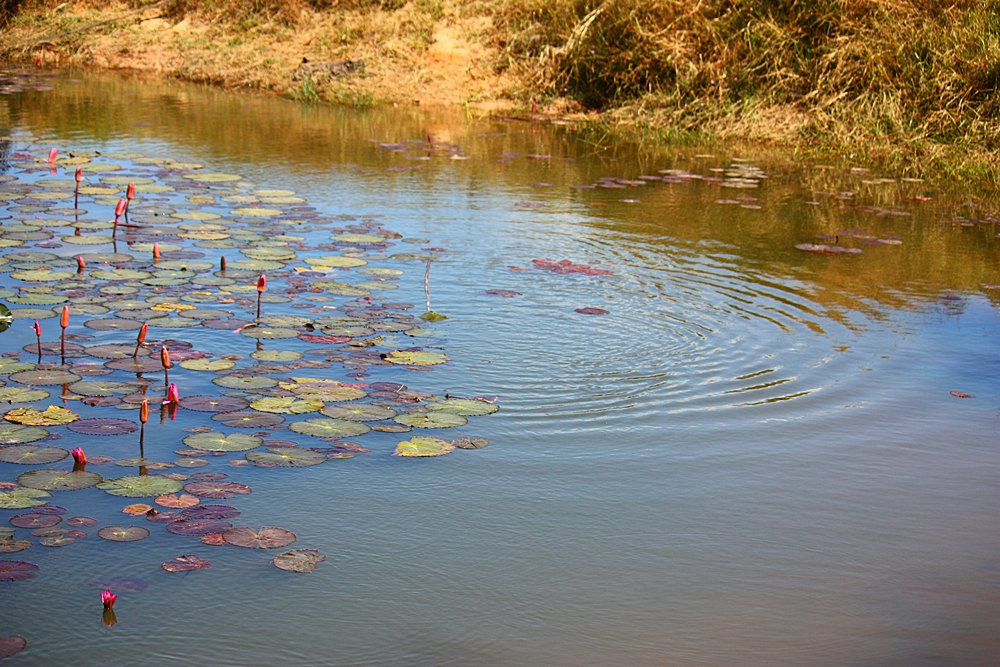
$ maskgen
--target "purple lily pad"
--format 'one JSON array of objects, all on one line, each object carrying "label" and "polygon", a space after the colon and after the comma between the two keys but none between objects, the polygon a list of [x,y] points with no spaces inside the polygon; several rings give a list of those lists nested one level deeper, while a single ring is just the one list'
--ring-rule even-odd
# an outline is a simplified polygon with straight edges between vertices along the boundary
[{"label": "purple lily pad", "polygon": [[0,560],[0,581],[13,581],[29,579],[35,576],[35,572],[40,568],[36,565],[25,561]]}]

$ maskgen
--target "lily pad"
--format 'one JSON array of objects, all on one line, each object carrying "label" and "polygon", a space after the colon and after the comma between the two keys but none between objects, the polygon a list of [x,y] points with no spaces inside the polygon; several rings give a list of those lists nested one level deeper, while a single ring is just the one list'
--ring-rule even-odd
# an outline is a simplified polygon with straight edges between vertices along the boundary
[{"label": "lily pad", "polygon": [[395,422],[415,428],[445,428],[461,426],[467,423],[467,418],[461,415],[443,412],[429,411],[431,412],[420,412],[404,414],[394,418]]},{"label": "lily pad", "polygon": [[227,436],[218,432],[213,431],[209,432],[192,434],[183,439],[184,444],[192,448],[207,451],[215,451],[226,452],[250,450],[260,446],[264,440],[258,437],[246,434],[234,433]]},{"label": "lily pad", "polygon": [[51,527],[61,523],[62,519],[58,515],[35,513],[26,513],[13,516],[10,520],[11,524],[17,527],[34,529]]},{"label": "lily pad", "polygon": [[319,550],[311,549],[300,549],[286,552],[277,556],[272,559],[272,563],[278,568],[287,571],[302,573],[306,573],[313,572],[320,562],[325,561],[326,557],[320,554]]},{"label": "lily pad", "polygon": [[352,437],[362,435],[370,431],[370,427],[360,422],[328,418],[315,418],[289,424],[289,429],[300,434],[324,438],[335,438]]},{"label": "lily pad", "polygon": [[251,410],[242,411],[219,413],[213,415],[212,420],[219,421],[230,427],[251,428],[257,429],[274,427],[284,422],[284,418],[276,414],[258,412]]},{"label": "lily pad", "polygon": [[136,526],[125,527],[121,526],[105,526],[98,530],[98,536],[107,540],[121,542],[129,542],[141,540],[149,536],[150,532],[147,528]]},{"label": "lily pad", "polygon": [[27,646],[27,640],[23,637],[19,635],[13,635],[0,638],[0,659],[10,657],[24,650]]},{"label": "lily pad", "polygon": [[79,419],[79,415],[63,407],[50,405],[43,411],[39,411],[33,408],[17,408],[6,413],[3,418],[11,422],[32,426],[49,426],[64,425]]},{"label": "lily pad", "polygon": [[180,405],[186,409],[202,412],[230,412],[243,409],[249,405],[247,400],[237,397],[216,396],[202,395],[193,395],[180,399]]},{"label": "lily pad", "polygon": [[0,462],[28,465],[34,465],[52,463],[66,458],[70,453],[65,449],[53,447],[43,447],[32,445],[15,445],[0,448]]},{"label": "lily pad", "polygon": [[[30,426],[18,425],[0,422],[0,446],[7,445],[15,445],[32,442],[43,439],[49,435],[49,432],[43,428]],[[0,461],[4,460],[0,454]]]},{"label": "lily pad", "polygon": [[266,397],[255,400],[250,403],[250,407],[256,410],[273,413],[288,414],[301,414],[318,411],[326,405],[322,400],[316,399],[301,399],[294,397]]},{"label": "lily pad", "polygon": [[51,497],[51,494],[42,490],[26,488],[15,488],[8,491],[0,491],[0,509],[22,509],[41,506],[46,504],[48,500],[43,500]]},{"label": "lily pad", "polygon": [[164,507],[173,508],[188,508],[196,506],[201,502],[199,498],[193,495],[184,493],[186,494],[166,494],[158,496],[154,499],[155,503]]},{"label": "lily pad", "polygon": [[423,457],[438,456],[446,454],[452,451],[456,447],[451,443],[442,439],[426,436],[414,436],[410,440],[399,442],[393,453],[398,456],[409,457]]},{"label": "lily pad", "polygon": [[284,447],[278,448],[270,447],[263,451],[257,451],[246,453],[245,458],[256,465],[269,467],[273,466],[282,467],[307,467],[323,463],[328,459],[325,455],[311,450],[294,447]]},{"label": "lily pad", "polygon": [[397,413],[393,410],[387,407],[365,403],[361,403],[348,406],[338,405],[334,405],[328,406],[320,410],[320,414],[332,418],[353,421],[377,421],[394,417]]},{"label": "lily pad", "polygon": [[218,533],[233,527],[230,522],[214,520],[188,519],[181,519],[167,524],[167,531],[176,534],[190,536],[200,536],[213,533]]},{"label": "lily pad", "polygon": [[0,581],[13,581],[29,579],[35,576],[35,572],[39,569],[37,565],[28,562],[22,561],[0,560]]},{"label": "lily pad", "polygon": [[467,398],[447,397],[439,399],[428,401],[426,405],[427,410],[466,416],[480,416],[494,413],[499,410],[499,406],[481,399]]},{"label": "lily pad", "polygon": [[48,491],[64,491],[77,490],[92,487],[101,482],[103,478],[100,474],[91,471],[81,470],[42,469],[30,471],[17,476],[17,481],[24,487]]},{"label": "lily pad", "polygon": [[168,561],[161,564],[161,567],[165,570],[172,573],[181,572],[186,572],[201,569],[207,569],[210,565],[210,561],[201,558],[195,555],[188,554],[176,557],[173,561]]},{"label": "lily pad", "polygon": [[229,481],[218,481],[206,480],[202,481],[191,482],[183,486],[184,490],[191,494],[204,498],[223,499],[227,499],[239,494],[239,495],[251,493],[251,487],[240,483]]},{"label": "lily pad", "polygon": [[25,387],[0,387],[0,402],[7,403],[24,403],[42,400],[49,397],[49,391],[38,389],[32,389]]},{"label": "lily pad", "polygon": [[293,543],[297,538],[295,534],[285,529],[276,527],[264,527],[257,531],[250,528],[234,528],[224,531],[223,538],[228,544],[249,548],[280,548]]},{"label": "lily pad", "polygon": [[41,386],[71,384],[81,379],[81,377],[71,372],[59,369],[26,370],[10,374],[10,379],[21,384]]},{"label": "lily pad", "polygon": [[67,428],[72,431],[86,435],[107,436],[126,434],[136,431],[138,427],[135,422],[129,420],[117,418],[87,418],[69,425]]},{"label": "lily pad", "polygon": [[397,350],[384,355],[384,359],[392,364],[421,366],[424,365],[435,365],[444,363],[447,359],[444,353],[420,350]]},{"label": "lily pad", "polygon": [[160,475],[140,475],[136,476],[125,476],[121,478],[106,480],[96,487],[112,495],[127,497],[153,497],[165,494],[175,493],[183,488],[182,482]]}]

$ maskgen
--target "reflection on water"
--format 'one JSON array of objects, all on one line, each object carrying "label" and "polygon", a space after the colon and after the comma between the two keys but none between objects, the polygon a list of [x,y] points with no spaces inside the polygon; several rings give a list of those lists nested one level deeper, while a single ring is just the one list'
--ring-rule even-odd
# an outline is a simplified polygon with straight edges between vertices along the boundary
[{"label": "reflection on water", "polygon": [[[22,664],[567,665],[989,665],[1000,648],[1000,552],[997,431],[1000,268],[996,220],[920,183],[882,180],[871,174],[784,164],[769,156],[648,155],[623,146],[596,150],[563,128],[516,122],[474,122],[460,115],[407,109],[356,112],[145,80],[88,77],[64,80],[53,89],[0,97],[0,118],[9,119],[7,156],[95,151],[125,162],[153,156],[206,165],[206,171],[238,173],[260,188],[293,190],[326,216],[373,222],[403,235],[394,252],[441,247],[429,285],[451,363],[413,376],[412,384],[431,391],[498,396],[502,411],[474,425],[491,447],[435,460],[403,462],[382,450],[300,472],[255,470],[254,492],[238,504],[250,524],[288,526],[330,558],[316,573],[295,577],[266,568],[258,555],[157,538],[113,549],[94,540],[60,550],[31,547],[44,576],[3,586],[0,635],[18,633],[30,640]],[[39,197],[60,187],[44,169],[30,186],[0,182],[4,234],[68,233],[65,201]],[[148,587],[122,595],[114,628],[101,627],[93,581],[112,576],[141,578]],[[405,263],[406,272],[382,299],[423,304],[423,267]],[[187,550],[214,561],[212,569],[180,576],[161,572],[158,564]],[[229,349],[231,338],[201,327],[180,332],[197,349]],[[610,273],[558,273],[537,268],[532,259],[567,260]],[[1,339],[9,353],[33,341],[24,320]],[[823,255],[794,248],[803,243],[862,249],[860,254]],[[102,496],[80,511],[114,517],[122,503]],[[169,453],[176,443],[154,431],[147,447]],[[188,372],[189,394],[215,386]],[[24,470],[0,463],[0,481]],[[266,237],[249,235],[246,243],[266,248]],[[92,174],[87,184],[98,186],[112,174]],[[302,242],[300,256],[321,252]]]}]

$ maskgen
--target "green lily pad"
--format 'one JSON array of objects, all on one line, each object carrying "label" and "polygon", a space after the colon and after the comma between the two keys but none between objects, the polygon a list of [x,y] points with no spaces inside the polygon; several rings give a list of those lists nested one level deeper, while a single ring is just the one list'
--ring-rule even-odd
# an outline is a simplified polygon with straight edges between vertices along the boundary
[{"label": "green lily pad", "polygon": [[46,438],[49,434],[47,430],[39,427],[29,426],[0,422],[0,445],[16,445],[28,443]]},{"label": "green lily pad", "polygon": [[32,389],[25,387],[0,387],[0,402],[10,403],[31,402],[42,400],[49,397],[49,392],[44,390],[36,389]]},{"label": "green lily pad", "polygon": [[301,399],[293,397],[266,397],[255,400],[250,403],[250,407],[258,411],[285,414],[301,414],[318,411],[326,405],[322,400],[314,399]]},{"label": "green lily pad", "polygon": [[225,388],[251,391],[273,387],[279,382],[275,379],[265,376],[244,376],[227,375],[213,378],[212,383]]},{"label": "green lily pad", "polygon": [[394,417],[397,413],[393,410],[387,407],[365,403],[359,403],[347,406],[343,405],[334,405],[328,406],[320,410],[320,414],[336,419],[340,419],[352,421],[377,421]]},{"label": "green lily pad", "polygon": [[402,441],[398,443],[395,449],[394,454],[398,456],[409,457],[423,457],[438,456],[446,454],[454,450],[454,445],[447,441],[437,438],[426,436],[415,436],[407,441]]},{"label": "green lily pad", "polygon": [[397,423],[416,428],[447,428],[460,426],[467,423],[467,418],[461,415],[442,412],[419,412],[406,414],[393,418]]},{"label": "green lily pad", "polygon": [[395,350],[383,356],[385,360],[395,364],[406,365],[437,365],[445,362],[448,359],[444,353],[419,350]]},{"label": "green lily pad", "polygon": [[100,474],[84,470],[72,471],[57,469],[43,469],[30,471],[17,476],[18,483],[25,487],[48,491],[65,491],[82,489],[97,485],[103,479]]},{"label": "green lily pad", "polygon": [[181,361],[179,365],[183,368],[191,370],[202,371],[210,371],[215,372],[232,369],[235,365],[235,361],[224,359],[203,359],[192,359]]},{"label": "green lily pad", "polygon": [[15,409],[5,413],[4,420],[30,426],[51,426],[64,425],[79,419],[79,415],[63,407],[50,405],[45,410],[41,411],[28,407]]},{"label": "green lily pad", "polygon": [[105,526],[98,530],[98,536],[106,540],[122,542],[129,542],[141,540],[149,536],[150,532],[147,528],[136,526],[131,526],[127,527],[121,526]]},{"label": "green lily pad", "polygon": [[64,459],[70,454],[67,450],[55,447],[43,447],[32,445],[14,445],[0,448],[0,462],[28,465],[35,465],[51,463]]},{"label": "green lily pad", "polygon": [[274,448],[267,448],[263,451],[248,452],[244,457],[249,461],[257,465],[264,466],[293,467],[306,467],[324,463],[327,459],[326,455],[311,450],[294,447],[276,447]]},{"label": "green lily pad", "polygon": [[50,498],[51,494],[46,491],[37,489],[17,487],[8,491],[0,491],[0,509],[21,509],[40,506],[47,504],[47,500],[41,500],[44,498]]},{"label": "green lily pad", "polygon": [[447,397],[426,402],[426,406],[427,410],[466,416],[480,416],[495,413],[500,409],[498,405],[479,399],[459,398]]},{"label": "green lily pad", "polygon": [[[289,362],[298,360],[304,356],[301,352],[276,350],[261,350],[253,352],[250,356],[255,360],[269,362]],[[0,373],[3,372],[2,367],[0,367]]]},{"label": "green lily pad", "polygon": [[250,326],[240,332],[243,336],[259,339],[283,339],[296,338],[299,332],[294,329],[278,327],[258,326]]},{"label": "green lily pad", "polygon": [[301,434],[324,438],[338,438],[360,436],[372,430],[365,424],[359,422],[328,418],[315,418],[290,424],[288,429]]},{"label": "green lily pad", "polygon": [[141,475],[139,476],[126,476],[115,479],[106,480],[98,484],[98,488],[112,495],[127,497],[153,497],[165,494],[175,493],[183,488],[183,484],[179,481],[161,475]]},{"label": "green lily pad", "polygon": [[26,370],[11,374],[10,379],[21,384],[36,386],[59,385],[74,383],[82,378],[71,372],[59,369],[42,369],[40,370]]},{"label": "green lily pad", "polygon": [[321,555],[319,551],[314,549],[300,549],[286,552],[277,556],[272,559],[272,563],[278,568],[287,571],[302,573],[306,573],[313,572],[319,563],[326,560],[325,556]]},{"label": "green lily pad", "polygon": [[218,432],[213,431],[209,432],[192,434],[184,438],[183,442],[189,447],[205,451],[246,451],[260,446],[264,440],[258,437],[246,434],[234,433],[228,436]]}]

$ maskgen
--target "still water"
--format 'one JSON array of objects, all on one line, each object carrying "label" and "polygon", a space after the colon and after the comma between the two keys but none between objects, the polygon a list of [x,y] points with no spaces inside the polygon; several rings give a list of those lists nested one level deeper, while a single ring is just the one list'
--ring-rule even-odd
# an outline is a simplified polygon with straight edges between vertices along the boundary
[{"label": "still water", "polygon": [[[119,511],[131,501],[94,490],[55,492],[51,502],[109,525],[149,525],[151,537],[134,543],[107,542],[95,533],[63,548],[32,547],[0,557],[38,564],[37,577],[0,584],[0,636],[22,635],[29,645],[10,665],[131,665],[838,666],[993,665],[1000,650],[1000,228],[968,198],[842,166],[803,165],[771,156],[689,149],[653,154],[583,141],[569,127],[410,109],[341,110],[162,82],[77,75],[55,76],[52,89],[0,95],[1,183],[0,221],[15,236],[35,221],[52,236],[24,238],[75,271],[72,199],[23,196],[73,188],[73,164],[42,169],[50,147],[122,170],[88,172],[86,185],[118,187],[109,177],[161,178],[150,159],[201,165],[204,172],[240,175],[231,192],[293,190],[292,211],[267,222],[294,236],[293,213],[341,226],[369,225],[401,234],[389,248],[351,252],[400,276],[370,293],[374,303],[413,303],[412,315],[426,310],[425,265],[400,253],[431,255],[430,305],[449,319],[429,325],[426,339],[387,331],[374,347],[382,352],[416,345],[448,354],[447,364],[417,368],[339,364],[275,373],[355,382],[390,381],[435,394],[495,397],[501,411],[449,430],[413,429],[424,436],[487,438],[490,446],[423,460],[390,455],[403,434],[373,431],[356,440],[372,451],[306,468],[234,467],[242,451],[212,459],[200,471],[222,471],[254,492],[228,501],[240,509],[239,525],[285,527],[328,558],[311,574],[284,573],[269,564],[276,551],[207,545]],[[250,234],[242,247],[294,247],[295,258],[269,273],[269,293],[287,293],[303,260],[328,255],[329,229],[307,227],[296,240]],[[227,329],[149,330],[249,368],[256,341]],[[191,429],[219,427],[206,413],[181,409],[176,419],[148,423],[146,458],[171,462]],[[55,425],[52,445],[120,458],[137,455],[134,435],[86,437]],[[198,207],[206,192],[141,192],[133,212],[138,221]],[[32,321],[5,299],[18,318],[0,338],[0,349],[34,363]],[[84,234],[105,233],[118,193],[81,199]],[[241,254],[167,229],[161,239],[212,263]],[[184,395],[222,394],[211,373],[175,368],[170,373]],[[134,411],[61,400],[58,386],[50,399],[15,406],[63,405],[87,417],[137,418]],[[135,331],[88,331],[81,321],[111,314],[73,316],[78,344],[134,342]],[[101,625],[99,586],[125,578],[115,627]],[[210,569],[169,574],[159,564],[184,553],[209,559]],[[268,349],[301,351],[313,360],[322,346],[295,339],[262,342]],[[253,320],[252,300],[197,305]],[[0,267],[0,287],[11,293],[30,284],[11,276],[24,257]],[[284,429],[298,414],[268,433],[310,448],[323,443]],[[265,314],[308,315],[287,299],[264,304]],[[797,249],[796,244],[824,244],[863,251],[826,254]],[[58,303],[43,324],[45,341],[58,340]],[[40,467],[0,463],[0,482]],[[109,463],[89,468],[108,478],[135,472]],[[117,247],[149,265],[148,250],[130,250],[127,228]],[[370,277],[340,270],[336,279],[355,284]],[[334,296],[318,305],[341,308],[355,297]],[[567,273],[535,260],[572,261]],[[4,525],[25,510],[0,510]],[[157,395],[163,372],[148,374]],[[109,253],[109,243],[81,251]]]}]

